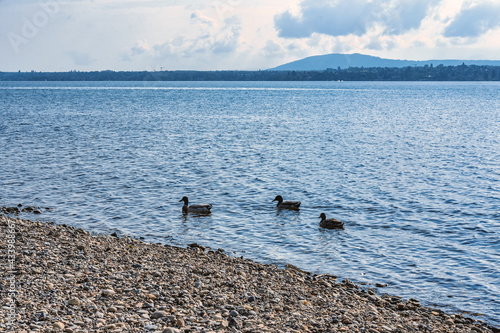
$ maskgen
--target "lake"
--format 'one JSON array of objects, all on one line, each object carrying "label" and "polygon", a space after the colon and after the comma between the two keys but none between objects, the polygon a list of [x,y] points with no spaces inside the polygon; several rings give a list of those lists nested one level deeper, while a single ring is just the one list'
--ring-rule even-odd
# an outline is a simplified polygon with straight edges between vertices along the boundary
[{"label": "lake", "polygon": [[[37,216],[22,214],[23,218],[55,221],[102,233],[114,232],[181,247],[193,242],[216,249],[223,248],[227,253],[281,266],[288,263],[313,273],[328,273],[360,283],[384,293],[419,299],[423,304],[454,312],[461,311],[483,314],[477,318],[499,325],[500,319],[500,83],[445,82],[431,83],[375,82],[0,82],[0,144],[2,156],[0,167],[0,206],[28,205],[52,208]],[[212,203],[211,216],[182,215],[180,199],[187,195],[192,203]],[[272,201],[278,193],[286,200],[301,200],[301,211],[277,211]],[[318,227],[320,212],[345,222],[345,230],[326,230]],[[389,285],[378,289],[376,283]]]}]

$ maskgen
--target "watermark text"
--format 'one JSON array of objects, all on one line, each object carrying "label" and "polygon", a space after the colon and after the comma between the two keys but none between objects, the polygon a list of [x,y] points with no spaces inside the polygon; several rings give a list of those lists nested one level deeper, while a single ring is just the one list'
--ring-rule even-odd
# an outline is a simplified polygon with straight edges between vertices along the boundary
[{"label": "watermark text", "polygon": [[8,38],[13,50],[17,54],[20,50],[21,46],[29,43],[29,41],[36,37],[41,29],[47,25],[52,17],[59,13],[60,7],[58,0],[45,0],[39,2],[38,5],[39,9],[30,17],[23,17],[20,31],[16,32],[12,31],[8,33]]}]

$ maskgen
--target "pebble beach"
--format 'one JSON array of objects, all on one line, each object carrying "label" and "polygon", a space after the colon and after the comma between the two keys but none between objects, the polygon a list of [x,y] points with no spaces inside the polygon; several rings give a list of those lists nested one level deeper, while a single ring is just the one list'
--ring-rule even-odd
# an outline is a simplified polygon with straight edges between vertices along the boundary
[{"label": "pebble beach", "polygon": [[194,244],[184,248],[160,244],[151,244],[135,238],[112,235],[93,235],[88,231],[65,225],[21,219],[1,215],[0,262],[2,302],[0,310],[0,332],[242,332],[499,332],[498,328],[493,327],[484,322],[460,313],[451,314],[438,309],[422,306],[418,300],[383,294],[365,286],[359,286],[348,280],[340,281],[332,275],[314,275],[291,265],[283,268],[229,255],[222,249],[213,249]]}]

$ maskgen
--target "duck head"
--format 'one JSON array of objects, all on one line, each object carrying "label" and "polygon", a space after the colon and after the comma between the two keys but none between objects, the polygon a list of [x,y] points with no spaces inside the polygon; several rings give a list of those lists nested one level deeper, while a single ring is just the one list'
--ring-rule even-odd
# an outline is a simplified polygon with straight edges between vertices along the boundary
[{"label": "duck head", "polygon": [[321,221],[325,220],[326,218],[326,214],[325,213],[321,213],[319,217],[320,219],[321,217]]},{"label": "duck head", "polygon": [[184,202],[184,205],[188,206],[188,199],[185,195],[181,200],[178,201],[180,202]]},{"label": "duck head", "polygon": [[277,195],[273,201],[274,203],[274,201],[278,201],[278,205],[279,204],[284,201],[283,200],[282,196],[278,195],[278,197]]}]

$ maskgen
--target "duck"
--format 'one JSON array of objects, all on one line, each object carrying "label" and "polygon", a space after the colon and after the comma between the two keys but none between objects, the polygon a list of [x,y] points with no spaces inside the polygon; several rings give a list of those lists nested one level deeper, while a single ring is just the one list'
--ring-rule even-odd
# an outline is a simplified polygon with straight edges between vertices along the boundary
[{"label": "duck", "polygon": [[188,197],[184,196],[179,202],[184,202],[182,209],[183,214],[191,213],[204,214],[210,214],[211,212],[212,205],[210,204],[199,204],[189,205],[189,202]]},{"label": "duck", "polygon": [[278,197],[277,195],[273,201],[273,202],[276,201],[278,202],[276,206],[278,209],[282,209],[299,210],[299,205],[300,207],[301,203],[300,201],[283,201],[283,200],[282,196],[278,195]]},{"label": "duck", "polygon": [[320,227],[328,229],[343,229],[344,227],[344,223],[338,220],[332,218],[330,219],[326,219],[326,215],[325,213],[321,213],[319,217],[321,220],[319,224]]}]

